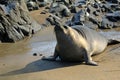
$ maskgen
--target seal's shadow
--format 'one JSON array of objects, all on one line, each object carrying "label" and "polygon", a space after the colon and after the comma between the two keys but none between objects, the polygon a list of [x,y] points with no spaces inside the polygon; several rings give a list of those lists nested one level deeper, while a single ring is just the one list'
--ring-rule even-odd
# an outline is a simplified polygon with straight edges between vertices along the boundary
[{"label": "seal's shadow", "polygon": [[80,62],[68,62],[54,61],[41,60],[37,60],[37,61],[31,63],[27,65],[23,68],[18,70],[13,71],[0,75],[1,76],[8,76],[22,74],[28,73],[37,72],[48,70],[59,68],[72,66],[77,65],[82,63]]}]

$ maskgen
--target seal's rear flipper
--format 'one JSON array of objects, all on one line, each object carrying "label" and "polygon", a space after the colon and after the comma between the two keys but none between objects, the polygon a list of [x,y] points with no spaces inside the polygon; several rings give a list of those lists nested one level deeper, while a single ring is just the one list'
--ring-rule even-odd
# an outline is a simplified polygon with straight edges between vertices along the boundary
[{"label": "seal's rear flipper", "polygon": [[118,40],[114,40],[110,39],[109,41],[108,39],[108,45],[111,45],[120,43],[120,41]]},{"label": "seal's rear flipper", "polygon": [[100,34],[104,36],[104,37],[108,39],[108,45],[116,44],[120,43],[120,32],[116,31],[112,31],[106,32],[101,31],[100,33],[99,31]]}]

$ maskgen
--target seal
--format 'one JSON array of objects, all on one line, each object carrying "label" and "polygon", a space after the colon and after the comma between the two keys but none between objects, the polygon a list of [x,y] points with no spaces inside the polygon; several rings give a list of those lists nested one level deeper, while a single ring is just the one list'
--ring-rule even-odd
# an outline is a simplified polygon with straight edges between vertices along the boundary
[{"label": "seal", "polygon": [[55,23],[54,31],[55,31],[57,43],[55,48],[54,55],[50,57],[43,57],[44,60],[56,60],[58,56],[62,61],[77,61],[84,62],[88,65],[92,65],[97,66],[98,64],[94,61],[92,59],[92,55],[95,55],[100,53],[104,51],[107,46],[108,42],[109,42],[108,39],[107,39],[102,35],[95,31],[87,27],[79,26],[73,26],[71,27],[64,25],[61,23],[57,21]]}]

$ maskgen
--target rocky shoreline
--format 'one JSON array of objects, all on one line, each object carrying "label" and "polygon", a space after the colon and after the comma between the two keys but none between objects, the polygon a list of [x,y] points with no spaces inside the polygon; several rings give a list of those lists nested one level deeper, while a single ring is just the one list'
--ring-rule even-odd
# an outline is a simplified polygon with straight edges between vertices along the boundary
[{"label": "rocky shoreline", "polygon": [[[120,28],[120,1],[118,0],[63,0],[59,1],[57,0],[53,0],[53,3],[51,3],[50,8],[48,5],[45,9],[41,14],[46,15],[46,13],[51,13],[49,14],[55,15],[62,21],[67,25],[72,26],[78,25],[91,28],[92,29],[96,30],[101,29],[103,30],[108,29],[110,30],[116,28]],[[45,25],[41,25],[39,24],[30,16],[25,4],[24,0],[16,1],[12,0],[14,1],[7,3],[1,1],[0,4],[0,42],[15,42],[23,39],[27,36],[29,36],[40,30],[42,26],[47,26],[54,25],[54,23],[50,16],[47,18],[46,19],[45,23],[42,23]]]},{"label": "rocky shoreline", "polygon": [[[65,20],[65,17],[70,17],[69,20],[67,20],[65,21],[67,25],[72,26],[77,25],[81,25],[87,27],[89,27],[93,29],[104,29],[119,28],[120,26],[120,4],[119,0],[114,0],[116,1],[110,0],[77,0],[72,2],[72,4],[69,3],[71,2],[68,2],[69,6],[67,5],[65,5],[64,2],[62,3],[61,4],[62,0],[61,0],[61,2],[56,2],[52,3],[52,6],[50,8],[50,12],[55,15],[59,17],[61,20],[62,22],[64,18]],[[59,5],[55,7],[52,7],[56,5]],[[64,4],[64,6],[62,5]],[[53,10],[55,11],[52,11]]]}]

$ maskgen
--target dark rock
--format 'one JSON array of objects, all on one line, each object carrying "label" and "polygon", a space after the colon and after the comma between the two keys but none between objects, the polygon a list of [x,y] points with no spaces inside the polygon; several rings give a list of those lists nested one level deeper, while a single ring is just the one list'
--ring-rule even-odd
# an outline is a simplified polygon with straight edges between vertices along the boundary
[{"label": "dark rock", "polygon": [[39,14],[45,14],[49,12],[45,10],[44,10]]},{"label": "dark rock", "polygon": [[100,25],[98,21],[99,20],[94,19],[96,18],[90,17],[89,16],[89,21],[93,23],[93,24]]},{"label": "dark rock", "polygon": [[97,30],[99,28],[98,25],[93,23],[89,21],[85,21],[87,22],[84,22],[85,27],[88,27],[92,29]]},{"label": "dark rock", "polygon": [[37,53],[33,53],[33,56],[37,56]]},{"label": "dark rock", "polygon": [[39,54],[39,56],[43,56],[43,54]]},{"label": "dark rock", "polygon": [[110,21],[115,22],[120,21],[120,11],[114,11],[116,12],[106,14],[106,16]]},{"label": "dark rock", "polygon": [[113,23],[104,17],[103,18],[101,23],[101,27],[99,28],[107,29],[111,29],[113,27]]},{"label": "dark rock", "polygon": [[101,11],[106,12],[112,12],[112,11],[109,5],[105,4],[104,4],[101,9]]},{"label": "dark rock", "polygon": [[93,13],[95,16],[99,16],[99,12],[95,11]]},{"label": "dark rock", "polygon": [[61,3],[57,2],[58,3],[53,3],[51,4],[49,12],[54,14],[58,16],[59,17],[67,17],[71,15],[69,14],[71,14],[69,9],[68,8],[68,7]]},{"label": "dark rock", "polygon": [[45,9],[49,9],[51,8],[47,6],[46,8],[45,6]]},{"label": "dark rock", "polygon": [[46,14],[46,12],[42,12],[39,14]]},{"label": "dark rock", "polygon": [[83,9],[82,8],[79,12],[75,13],[76,14],[72,17],[71,21],[73,25],[83,25],[84,20],[85,22],[86,15],[86,11]]},{"label": "dark rock", "polygon": [[0,4],[7,5],[8,3],[8,1],[6,0],[0,0]]},{"label": "dark rock", "polygon": [[72,13],[77,13],[76,7],[75,6],[71,6],[70,11]]},{"label": "dark rock", "polygon": [[26,2],[28,10],[30,11],[34,10],[38,10],[39,9],[39,5],[37,1],[38,0],[29,0]]},{"label": "dark rock", "polygon": [[116,5],[119,1],[120,2],[119,0],[105,0],[112,3],[116,3]]},{"label": "dark rock", "polygon": [[54,25],[55,24],[53,18],[51,17],[46,18],[46,20],[52,25]]}]

